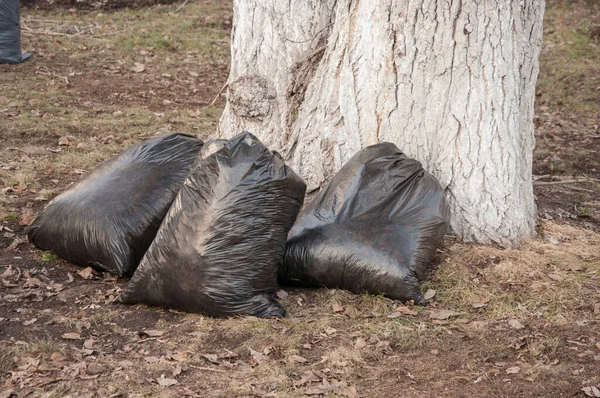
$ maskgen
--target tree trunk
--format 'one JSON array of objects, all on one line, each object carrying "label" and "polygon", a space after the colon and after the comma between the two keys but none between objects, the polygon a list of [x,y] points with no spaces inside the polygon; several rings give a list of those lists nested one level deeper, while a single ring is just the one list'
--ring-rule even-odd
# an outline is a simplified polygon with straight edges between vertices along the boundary
[{"label": "tree trunk", "polygon": [[310,190],[317,189],[359,149],[381,141],[394,142],[407,154],[421,161],[426,169],[440,180],[452,208],[452,230],[462,239],[513,246],[535,231],[535,207],[532,187],[533,111],[545,0],[376,0],[307,0],[300,2],[277,0],[234,0],[234,28],[232,34],[232,64],[228,84],[226,108],[220,122],[220,134],[228,138],[244,129],[255,133],[268,145],[280,151],[293,168],[305,178]]}]

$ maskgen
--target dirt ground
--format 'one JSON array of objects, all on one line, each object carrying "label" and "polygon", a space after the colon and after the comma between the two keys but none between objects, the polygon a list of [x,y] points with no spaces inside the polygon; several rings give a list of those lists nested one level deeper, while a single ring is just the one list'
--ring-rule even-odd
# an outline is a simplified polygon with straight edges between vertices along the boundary
[{"label": "dirt ground", "polygon": [[223,320],[155,308],[109,304],[127,282],[69,264],[26,243],[26,228],[45,203],[86,172],[130,145],[168,131],[183,131],[205,138],[213,133],[224,102],[219,93],[227,77],[232,10],[230,1],[204,0],[181,2],[28,0],[22,10],[23,50],[35,52],[33,59],[17,66],[0,65],[0,346],[0,397],[264,397],[335,396],[350,397],[547,397],[600,396],[600,5],[593,1],[548,1],[536,110],[535,186],[540,220],[539,235],[517,251],[463,243],[447,238],[440,252],[436,275],[422,286],[431,300],[427,307],[413,306],[383,298],[324,289],[287,289],[279,292],[280,300],[290,315],[278,321],[247,317]]}]

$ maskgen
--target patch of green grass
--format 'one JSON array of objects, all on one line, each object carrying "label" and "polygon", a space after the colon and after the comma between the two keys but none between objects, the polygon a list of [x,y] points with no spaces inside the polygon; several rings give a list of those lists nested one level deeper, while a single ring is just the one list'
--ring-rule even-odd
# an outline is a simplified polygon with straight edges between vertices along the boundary
[{"label": "patch of green grass", "polygon": [[19,216],[17,214],[13,213],[10,213],[4,217],[4,220],[10,222],[14,222],[19,220]]},{"label": "patch of green grass", "polygon": [[59,261],[61,259],[54,253],[49,251],[47,252],[43,252],[42,255],[42,259],[47,262],[51,263],[55,263]]},{"label": "patch of green grass", "polygon": [[594,216],[595,213],[593,209],[586,207],[579,207],[578,210],[580,215],[586,217],[590,217]]}]

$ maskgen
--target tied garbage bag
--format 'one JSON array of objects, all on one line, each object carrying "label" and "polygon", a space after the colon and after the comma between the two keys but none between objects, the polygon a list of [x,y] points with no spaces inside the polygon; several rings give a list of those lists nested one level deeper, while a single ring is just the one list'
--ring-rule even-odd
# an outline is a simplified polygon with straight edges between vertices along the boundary
[{"label": "tied garbage bag", "polygon": [[277,288],[277,269],[283,258],[287,234],[292,226],[304,199],[306,185],[283,161],[277,153],[269,151],[253,134],[245,132],[227,142],[213,141],[203,149],[165,219],[157,235],[129,284],[116,301],[122,303],[142,303],[161,306],[218,317],[247,314],[262,317],[281,317],[285,312],[274,299]]},{"label": "tied garbage bag", "polygon": [[182,185],[202,145],[202,141],[194,137],[182,134],[168,134],[144,142],[132,147],[98,167],[63,193],[52,200],[33,222],[28,232],[29,240],[43,250],[51,250],[60,257],[73,263],[108,271],[121,276],[132,274],[155,236],[163,219]]},{"label": "tied garbage bag", "polygon": [[280,283],[289,285],[340,288],[356,293],[383,294],[390,298],[423,304],[424,300],[419,288],[419,280],[426,277],[437,248],[446,231],[449,218],[449,208],[445,200],[443,191],[437,180],[423,169],[418,161],[408,158],[392,143],[381,143],[361,150],[334,176],[328,185],[300,214],[289,234],[285,258],[279,272]]},{"label": "tied garbage bag", "polygon": [[7,63],[13,64],[22,62],[32,56],[30,53],[21,53],[20,28],[20,11],[19,0],[0,0],[0,64]]}]

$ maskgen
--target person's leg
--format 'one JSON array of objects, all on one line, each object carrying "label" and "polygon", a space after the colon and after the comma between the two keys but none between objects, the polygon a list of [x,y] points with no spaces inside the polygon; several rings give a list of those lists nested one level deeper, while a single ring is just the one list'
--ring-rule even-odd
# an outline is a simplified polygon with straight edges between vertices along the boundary
[{"label": "person's leg", "polygon": [[0,63],[19,63],[31,57],[31,53],[21,53],[20,30],[20,7],[19,0],[0,0]]}]

